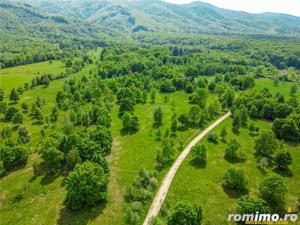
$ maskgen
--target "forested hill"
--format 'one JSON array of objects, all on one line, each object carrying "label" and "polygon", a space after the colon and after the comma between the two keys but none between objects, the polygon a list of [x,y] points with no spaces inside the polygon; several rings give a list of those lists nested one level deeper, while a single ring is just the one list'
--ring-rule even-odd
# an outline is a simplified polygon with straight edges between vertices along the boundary
[{"label": "forested hill", "polygon": [[[45,13],[45,15],[49,14],[60,15],[51,19],[51,23],[63,24],[69,20],[63,18],[70,18],[78,23],[82,23],[86,25],[92,25],[92,27],[81,30],[83,32],[105,32],[111,34],[130,34],[143,31],[152,32],[200,33],[229,34],[255,34],[278,35],[295,35],[300,34],[300,17],[273,13],[251,14],[243,12],[222,9],[206,3],[198,2],[183,5],[179,5],[168,3],[158,0],[54,0],[13,0],[16,2],[21,2],[32,5]],[[2,3],[1,8],[2,23],[6,23],[5,9]],[[23,17],[35,17],[36,15],[26,13]],[[9,12],[20,16],[17,11],[13,10]]]}]

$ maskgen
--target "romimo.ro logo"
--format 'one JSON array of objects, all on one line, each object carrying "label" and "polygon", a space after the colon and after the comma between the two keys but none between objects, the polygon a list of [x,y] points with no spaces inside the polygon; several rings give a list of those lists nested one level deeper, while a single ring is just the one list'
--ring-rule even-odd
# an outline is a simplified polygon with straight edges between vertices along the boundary
[{"label": "romimo.ro logo", "polygon": [[245,222],[245,224],[288,224],[289,221],[293,223],[295,223],[298,219],[298,217],[297,212],[292,212],[281,214],[261,214],[258,212],[254,213],[256,214],[229,214],[228,217],[228,221],[243,222]]}]

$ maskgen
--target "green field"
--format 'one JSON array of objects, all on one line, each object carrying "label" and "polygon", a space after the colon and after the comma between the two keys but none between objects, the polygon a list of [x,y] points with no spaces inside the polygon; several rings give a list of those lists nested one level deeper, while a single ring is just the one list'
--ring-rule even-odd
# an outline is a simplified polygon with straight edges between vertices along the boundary
[{"label": "green field", "polygon": [[[281,94],[287,99],[291,98],[290,97],[290,90],[293,85],[295,85],[295,83],[293,82],[280,82],[277,87],[273,84],[273,80],[265,78],[260,78],[255,80],[256,84],[254,88],[254,90],[261,90],[264,88],[268,88],[272,94],[280,93]],[[299,102],[300,98],[300,92],[298,91],[296,96]],[[297,82],[298,89],[299,91],[300,86],[299,82],[298,84]]]},{"label": "green field", "polygon": [[[166,201],[172,208],[178,201],[186,201],[192,203],[196,203],[203,207],[203,213],[205,220],[204,224],[211,224],[215,225],[222,224],[227,224],[227,217],[229,213],[233,213],[235,210],[237,199],[240,195],[232,195],[225,192],[222,187],[222,179],[224,171],[231,165],[244,170],[249,179],[249,183],[247,187],[250,195],[257,196],[259,183],[266,174],[258,168],[258,164],[254,156],[254,138],[250,136],[247,129],[241,129],[241,132],[238,136],[232,133],[231,129],[232,119],[228,119],[213,132],[219,134],[224,126],[228,132],[227,141],[235,136],[241,145],[241,149],[246,156],[246,161],[233,164],[224,159],[224,151],[227,143],[220,142],[216,144],[209,143],[206,139],[202,142],[207,145],[207,165],[203,168],[198,167],[193,164],[191,155],[186,159],[177,172],[174,179],[166,199]],[[300,167],[299,163],[300,157],[300,146],[292,146],[284,144],[284,149],[288,150],[292,153],[293,163],[290,167],[293,177],[286,176],[285,178],[288,189],[288,193],[286,199],[286,209],[289,205],[292,209],[296,209],[297,197],[299,193],[300,179]],[[255,121],[255,124],[260,127],[260,132],[271,129],[271,124],[266,122],[259,121]],[[266,173],[275,173],[270,168]]]},{"label": "green field", "polygon": [[60,74],[60,73],[65,71],[65,65],[60,61],[54,61],[51,63],[47,61],[45,62],[31,64],[9,68],[4,69],[0,69],[0,86],[3,90],[5,94],[6,99],[9,95],[12,88],[16,89],[23,86],[26,82],[27,83],[31,84],[31,81],[34,77],[45,74]]},{"label": "green field", "polygon": [[[153,121],[153,112],[158,106],[162,106],[164,121],[163,130],[170,126],[171,116],[175,111],[178,114],[189,111],[190,106],[187,99],[188,95],[182,92],[178,92],[173,94],[169,94],[169,99],[167,103],[164,102],[164,95],[158,94],[156,100],[155,104],[137,105],[136,110],[136,114],[140,119],[142,126],[137,134],[122,136],[120,133],[121,126],[121,121],[118,117],[118,106],[113,107],[112,116],[112,132],[114,140],[112,153],[109,157],[111,172],[111,176],[109,186],[109,196],[107,204],[103,209],[95,208],[74,213],[64,208],[63,202],[65,195],[65,191],[62,186],[63,180],[63,176],[55,177],[41,176],[33,180],[32,164],[34,160],[40,160],[38,154],[33,154],[25,168],[11,173],[2,180],[1,184],[3,191],[1,200],[3,207],[1,207],[4,224],[34,224],[38,221],[44,224],[85,224],[89,221],[93,224],[123,224],[124,194],[126,188],[131,184],[141,168],[152,170],[155,166],[155,158],[157,150],[161,148],[161,143],[155,141],[155,131],[152,127]],[[50,83],[48,88],[39,87],[28,91],[22,95],[18,104],[19,105],[25,100],[30,104],[34,102],[37,95],[44,97],[46,104],[44,107],[45,112],[49,112],[55,103],[55,95],[57,91],[61,90],[64,80],[58,80]],[[41,138],[40,131],[41,127],[33,124],[29,116],[25,116],[24,125],[29,128],[32,135],[32,148],[38,143]],[[192,129],[179,132],[177,140],[181,140],[184,144],[193,136],[196,130]],[[55,126],[47,128],[47,132],[55,132],[55,129],[61,129],[63,118],[62,113],[59,119]],[[16,196],[23,193],[25,193],[21,200],[15,201]],[[85,68],[79,75],[85,73],[90,68]],[[160,173],[160,180],[166,171],[166,169]],[[216,96],[211,95],[209,101],[213,101]],[[18,217],[14,216],[17,209]],[[44,216],[49,214],[54,215],[50,217]],[[9,187],[13,185],[13,189]]]}]

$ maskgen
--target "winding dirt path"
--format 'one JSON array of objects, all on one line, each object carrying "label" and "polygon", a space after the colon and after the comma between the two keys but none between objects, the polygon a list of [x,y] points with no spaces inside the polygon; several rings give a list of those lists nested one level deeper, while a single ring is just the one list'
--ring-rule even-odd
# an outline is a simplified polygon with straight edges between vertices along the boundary
[{"label": "winding dirt path", "polygon": [[149,222],[152,218],[157,216],[163,203],[168,191],[172,181],[179,167],[185,158],[186,158],[190,151],[193,146],[195,145],[212,130],[230,116],[231,116],[231,112],[228,112],[223,116],[216,121],[203,131],[196,137],[191,141],[178,157],[164,178],[158,191],[153,201],[149,210],[146,218],[143,224],[144,225],[149,225]]}]

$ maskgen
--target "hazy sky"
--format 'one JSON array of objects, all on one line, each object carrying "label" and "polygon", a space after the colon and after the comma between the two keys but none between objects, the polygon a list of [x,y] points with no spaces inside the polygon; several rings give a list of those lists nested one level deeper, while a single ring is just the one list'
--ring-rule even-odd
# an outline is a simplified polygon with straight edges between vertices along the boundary
[{"label": "hazy sky", "polygon": [[[240,10],[254,13],[267,12],[278,12],[290,14],[298,16],[300,16],[300,0],[201,0],[202,2],[206,2],[210,3],[219,7],[236,10]],[[195,1],[196,0],[163,0],[165,1],[179,4],[188,3]]]}]

